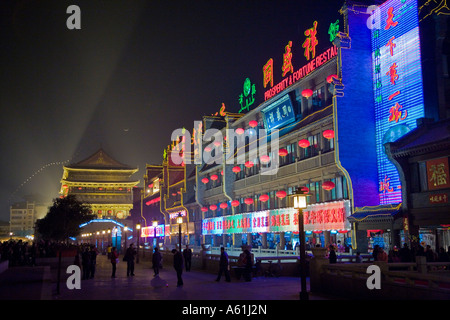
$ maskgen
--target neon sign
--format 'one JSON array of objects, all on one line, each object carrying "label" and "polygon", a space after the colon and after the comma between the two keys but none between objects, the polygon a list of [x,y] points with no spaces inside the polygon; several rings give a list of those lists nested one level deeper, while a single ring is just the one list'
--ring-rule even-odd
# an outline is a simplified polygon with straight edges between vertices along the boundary
[{"label": "neon sign", "polygon": [[416,127],[416,119],[424,116],[423,87],[421,65],[419,29],[417,10],[417,0],[388,0],[371,14],[381,22],[371,31],[372,51],[373,84],[375,115],[379,193],[380,204],[391,204],[401,202],[401,186],[398,172],[393,163],[389,161],[384,151],[384,143],[392,141]]},{"label": "neon sign", "polygon": [[301,67],[290,75],[271,88],[265,91],[264,95],[264,99],[267,100],[271,98],[291,85],[300,80],[304,77],[312,72],[317,68],[324,64],[337,55],[337,46],[332,46],[314,58],[309,62]]},{"label": "neon sign", "polygon": [[163,237],[165,234],[164,229],[165,231],[165,226],[162,224],[155,227],[152,226],[146,227],[141,228],[141,237]]},{"label": "neon sign", "polygon": [[256,94],[255,84],[252,84],[249,78],[246,78],[244,82],[243,88],[243,92],[239,96],[239,100],[238,100],[241,107],[238,113],[240,113],[245,110],[249,111],[250,106],[254,104],[255,100],[255,92]]},{"label": "neon sign", "polygon": [[316,47],[318,45],[318,41],[316,37],[317,31],[317,21],[314,21],[313,26],[312,28],[308,29],[304,32],[304,35],[308,37],[306,39],[302,45],[303,48],[305,48],[304,52],[304,56],[305,56],[307,60],[310,60],[310,57],[315,59]]}]

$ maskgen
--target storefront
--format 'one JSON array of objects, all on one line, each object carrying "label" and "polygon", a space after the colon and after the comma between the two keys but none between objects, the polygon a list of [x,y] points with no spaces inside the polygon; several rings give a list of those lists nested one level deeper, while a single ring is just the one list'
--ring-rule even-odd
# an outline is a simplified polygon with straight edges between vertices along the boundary
[{"label": "storefront", "polygon": [[[293,208],[284,208],[267,210],[210,218],[202,220],[202,234],[205,238],[205,243],[213,245],[238,246],[243,244],[252,245],[252,247],[274,248],[278,246],[281,250],[290,247],[295,248],[299,240],[299,224],[297,211]],[[322,246],[339,241],[343,244],[347,241],[346,236],[350,230],[350,223],[346,220],[350,213],[350,204],[348,200],[309,205],[304,211],[304,226],[307,242],[314,245],[318,244]],[[226,239],[221,244],[220,239]]]}]

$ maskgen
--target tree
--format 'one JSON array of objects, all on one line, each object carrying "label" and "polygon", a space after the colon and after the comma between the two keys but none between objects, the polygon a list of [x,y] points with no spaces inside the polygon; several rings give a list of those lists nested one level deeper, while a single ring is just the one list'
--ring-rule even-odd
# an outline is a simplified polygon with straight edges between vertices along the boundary
[{"label": "tree", "polygon": [[62,241],[66,240],[70,237],[77,237],[80,233],[80,224],[87,222],[96,217],[94,215],[90,214],[91,208],[89,204],[84,204],[76,199],[76,195],[69,195],[63,198],[58,198],[54,199],[53,204],[50,208],[46,216],[42,219],[38,220],[36,224],[37,230],[42,236],[44,240],[49,240]]}]

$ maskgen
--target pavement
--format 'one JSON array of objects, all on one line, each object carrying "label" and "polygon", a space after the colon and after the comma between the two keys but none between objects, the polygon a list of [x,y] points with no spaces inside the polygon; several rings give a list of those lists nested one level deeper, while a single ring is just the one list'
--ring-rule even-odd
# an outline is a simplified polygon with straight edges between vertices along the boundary
[{"label": "pavement", "polygon": [[[42,266],[36,267],[16,267],[10,268],[0,274],[0,300],[7,300],[144,300],[173,301],[200,300],[204,301],[249,300],[299,300],[300,284],[300,277],[254,277],[251,282],[236,279],[232,273],[232,282],[226,282],[223,275],[220,282],[215,281],[217,274],[200,270],[183,271],[184,286],[176,287],[177,280],[175,270],[171,267],[165,266],[160,272],[159,279],[154,277],[150,262],[141,259],[135,266],[135,276],[126,277],[126,262],[120,261],[117,266],[116,278],[111,278],[112,267],[106,256],[98,256],[96,272],[94,279],[81,280],[81,289],[69,289],[65,282],[69,275],[64,268],[61,272],[58,294],[57,270]],[[338,298],[309,293],[309,300],[335,300]],[[309,292],[309,278],[307,284]],[[164,285],[160,286],[161,281]]]}]

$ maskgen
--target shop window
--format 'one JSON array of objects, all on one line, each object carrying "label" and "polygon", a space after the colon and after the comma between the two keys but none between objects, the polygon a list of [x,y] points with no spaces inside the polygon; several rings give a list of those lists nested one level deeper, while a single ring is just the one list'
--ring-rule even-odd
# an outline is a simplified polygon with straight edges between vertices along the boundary
[{"label": "shop window", "polygon": [[282,166],[290,164],[295,162],[297,155],[297,144],[295,143],[291,143],[293,144],[289,144],[284,148],[287,150],[288,154],[285,156],[280,156],[279,162],[280,166]]}]

